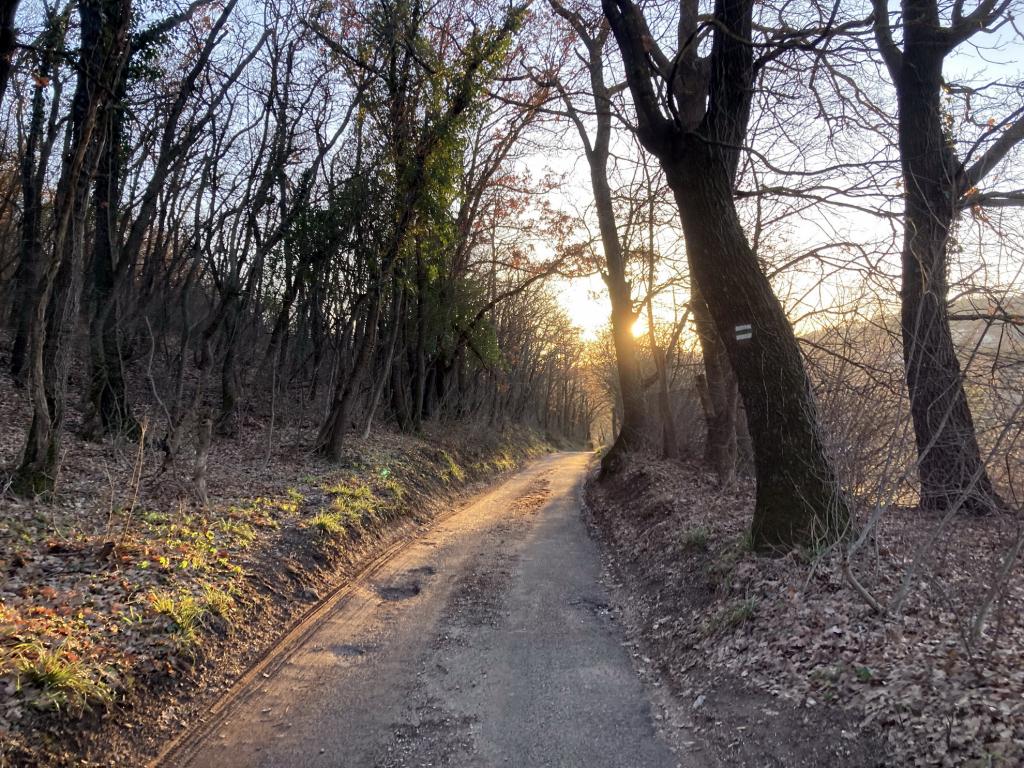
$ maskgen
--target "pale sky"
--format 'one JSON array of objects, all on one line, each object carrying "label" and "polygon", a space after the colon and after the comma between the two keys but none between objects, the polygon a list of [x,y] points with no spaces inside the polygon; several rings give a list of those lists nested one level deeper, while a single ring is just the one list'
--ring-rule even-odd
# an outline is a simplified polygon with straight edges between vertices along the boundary
[{"label": "pale sky", "polygon": [[[816,210],[788,222],[780,244],[788,251],[796,252],[819,245],[843,240],[885,247],[884,243],[897,244],[899,233],[888,224],[865,214],[843,214],[833,209]],[[1000,81],[1012,83],[1021,81],[1024,48],[1012,30],[977,40],[982,46],[963,46],[947,60],[945,71],[950,79],[970,81]],[[593,339],[608,322],[610,309],[603,282],[598,275],[585,278],[557,281],[554,287],[562,306],[586,339]],[[566,209],[584,211],[591,205],[591,192],[586,164],[578,149],[568,150],[554,157],[547,155],[542,162],[568,178],[560,196]],[[847,290],[856,290],[857,276],[839,273],[832,277],[827,285],[815,293],[802,296],[798,277],[792,285],[782,287],[783,299],[792,315],[799,316],[810,307],[839,300]],[[895,278],[899,270],[893,249],[886,268]],[[574,132],[566,136],[566,143],[577,148],[579,139]],[[1007,113],[1020,106],[1011,96],[1004,107]],[[671,308],[663,305],[660,316],[672,316]],[[682,251],[673,234],[673,249]],[[643,331],[647,325],[641,323],[637,331]]]}]

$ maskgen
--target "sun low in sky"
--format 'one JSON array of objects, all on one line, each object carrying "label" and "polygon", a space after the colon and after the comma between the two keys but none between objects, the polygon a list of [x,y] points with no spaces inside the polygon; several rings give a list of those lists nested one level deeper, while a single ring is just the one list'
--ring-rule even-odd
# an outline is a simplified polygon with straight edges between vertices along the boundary
[{"label": "sun low in sky", "polygon": [[579,328],[583,339],[589,341],[596,339],[602,328],[610,322],[610,307],[604,285],[599,275],[590,276],[561,280],[556,288],[560,304],[574,325]]},{"label": "sun low in sky", "polygon": [[[610,306],[604,283],[597,274],[585,277],[567,278],[559,281],[556,288],[559,303],[572,322],[580,331],[581,338],[586,341],[594,341],[610,322]],[[647,315],[643,312],[631,329],[634,337],[641,337],[646,335],[648,331]],[[662,320],[672,321],[672,310],[661,307],[655,301],[655,309],[659,325]]]}]

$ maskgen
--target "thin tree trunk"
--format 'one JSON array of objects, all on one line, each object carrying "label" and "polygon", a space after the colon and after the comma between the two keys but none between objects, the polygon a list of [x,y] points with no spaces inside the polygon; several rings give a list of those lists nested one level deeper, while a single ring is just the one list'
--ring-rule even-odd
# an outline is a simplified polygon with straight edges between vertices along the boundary
[{"label": "thin tree trunk", "polygon": [[81,296],[83,274],[86,201],[104,139],[99,128],[99,115],[124,62],[130,13],[128,0],[93,0],[80,3],[82,53],[76,92],[72,102],[68,152],[63,165],[54,206],[56,213],[52,254],[41,275],[36,292],[30,332],[32,418],[21,460],[11,484],[16,493],[27,495],[51,490],[56,480],[65,412],[66,384]]},{"label": "thin tree trunk", "polygon": [[339,377],[336,387],[335,398],[328,416],[317,439],[318,450],[329,460],[336,462],[341,459],[353,401],[358,393],[372,360],[380,317],[382,298],[379,284],[374,290],[375,294],[370,303],[363,333],[358,345],[358,351],[348,376],[343,379]]},{"label": "thin tree trunk", "polygon": [[[32,299],[39,280],[39,264],[42,251],[41,234],[42,206],[40,196],[42,179],[38,168],[49,155],[49,146],[45,145],[39,152],[44,130],[44,96],[41,82],[37,82],[33,93],[31,117],[24,154],[21,161],[22,210],[20,241],[20,257],[14,278],[17,316],[9,368],[16,383],[24,384],[24,369],[29,343],[29,336],[33,304]],[[49,58],[44,56],[39,68],[41,79],[49,76]]]},{"label": "thin tree trunk", "polygon": [[[658,402],[662,425],[662,456],[666,459],[678,458],[679,452],[675,421],[671,403],[665,351],[658,345],[652,297],[647,300],[648,328],[648,336],[655,365],[658,382]],[[645,165],[645,176],[648,198],[648,285],[652,291],[655,284],[656,269],[655,232],[655,190]]]},{"label": "thin tree trunk", "polygon": [[413,371],[414,387],[412,410],[412,429],[417,432],[421,431],[426,403],[427,379],[426,350],[427,316],[426,310],[428,285],[426,268],[421,250],[417,248],[416,255],[417,304],[416,315],[416,337],[414,353],[414,367]]},{"label": "thin tree trunk", "polygon": [[[94,194],[95,227],[93,257],[93,312],[90,324],[90,358],[91,374],[89,395],[90,411],[85,432],[94,435],[117,434],[135,435],[140,427],[131,412],[122,370],[120,314],[119,302],[115,294],[115,268],[118,261],[117,243],[122,130],[123,120],[118,104],[107,105],[103,119],[107,137],[99,160]],[[124,94],[124,77],[117,92],[120,100]]]},{"label": "thin tree trunk", "polygon": [[16,384],[23,385],[27,376],[26,365],[29,348],[29,336],[35,296],[42,266],[43,247],[41,238],[43,221],[42,191],[53,147],[57,137],[58,113],[62,91],[60,78],[51,79],[53,91],[49,115],[45,114],[44,82],[52,77],[57,49],[63,46],[67,19],[63,15],[51,20],[38,56],[38,78],[33,91],[32,110],[25,152],[21,161],[22,216],[20,224],[20,257],[15,276],[15,295],[17,299],[15,331],[9,368]]},{"label": "thin tree trunk", "polygon": [[15,23],[16,13],[20,0],[0,0],[0,106],[2,104],[10,76],[17,39]]},{"label": "thin tree trunk", "polygon": [[567,112],[580,136],[588,163],[606,270],[602,275],[608,290],[611,307],[611,322],[622,411],[621,425],[612,445],[602,458],[601,475],[613,474],[621,468],[624,454],[647,446],[649,441],[643,384],[633,328],[639,315],[634,311],[631,285],[626,276],[626,264],[615,216],[615,210],[608,178],[612,116],[611,90],[605,82],[604,67],[604,47],[610,30],[603,26],[595,32],[586,28],[578,14],[569,10],[557,0],[549,0],[552,9],[571,25],[587,49],[586,63],[593,100],[593,118],[596,129],[592,141],[588,129],[590,110],[582,111],[575,105],[569,92],[559,83],[558,87]]},{"label": "thin tree trunk", "polygon": [[397,279],[393,281],[394,303],[391,332],[383,369],[373,388],[366,418],[365,426],[362,435],[364,439],[368,437],[370,433],[375,412],[380,400],[385,385],[389,380],[394,359],[401,322],[402,302],[404,291]]},{"label": "thin tree trunk", "polygon": [[204,507],[209,503],[208,492],[208,459],[212,436],[213,426],[213,419],[207,416],[199,421],[196,431],[196,439],[195,458],[193,468],[193,482],[198,502]]},{"label": "thin tree trunk", "polygon": [[231,287],[225,317],[225,351],[221,369],[221,409],[215,424],[218,435],[232,437],[238,433],[238,412],[240,396],[238,365],[237,361],[242,310],[241,290],[236,287]]},{"label": "thin tree trunk", "polygon": [[737,449],[736,431],[737,422],[738,390],[725,346],[719,338],[706,304],[699,292],[695,287],[692,292],[691,305],[697,333],[701,344],[704,373],[701,384],[706,396],[701,398],[706,427],[706,436],[704,460],[715,472],[720,486],[724,487],[734,483],[736,475]]}]

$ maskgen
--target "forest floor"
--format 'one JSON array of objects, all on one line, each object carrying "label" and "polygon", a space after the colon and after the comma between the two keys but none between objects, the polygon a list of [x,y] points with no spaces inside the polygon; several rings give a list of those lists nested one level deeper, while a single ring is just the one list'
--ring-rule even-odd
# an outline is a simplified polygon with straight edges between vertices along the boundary
[{"label": "forest floor", "polygon": [[[587,498],[592,527],[607,546],[610,576],[617,582],[625,626],[654,679],[665,683],[677,706],[677,717],[708,750],[729,756],[725,765],[744,766],[1014,766],[1024,765],[1024,576],[1015,568],[1002,598],[994,605],[980,640],[967,649],[971,618],[1018,534],[1018,521],[1008,517],[955,520],[929,557],[921,558],[922,547],[936,528],[936,520],[915,509],[892,509],[883,518],[866,555],[851,565],[860,584],[885,605],[906,581],[911,587],[899,617],[877,614],[846,581],[837,552],[765,558],[750,552],[748,533],[754,490],[748,481],[722,493],[711,476],[687,464],[635,457],[617,479],[588,485]],[[908,567],[916,560],[918,571],[907,581]]]},{"label": "forest floor", "polygon": [[[369,440],[351,439],[340,464],[326,464],[298,442],[298,433],[280,431],[268,453],[266,429],[248,424],[236,439],[214,441],[209,460],[209,504],[197,505],[190,479],[191,457],[161,473],[156,449],[132,443],[92,443],[77,438],[71,424],[56,494],[46,502],[0,498],[0,765],[136,765],[221,693],[300,616],[395,539],[412,534],[461,496],[550,448],[533,432],[512,429],[499,436],[471,426],[436,428],[417,438],[378,430]],[[24,401],[7,378],[0,378],[0,466],[11,467],[17,460],[24,429]]]}]

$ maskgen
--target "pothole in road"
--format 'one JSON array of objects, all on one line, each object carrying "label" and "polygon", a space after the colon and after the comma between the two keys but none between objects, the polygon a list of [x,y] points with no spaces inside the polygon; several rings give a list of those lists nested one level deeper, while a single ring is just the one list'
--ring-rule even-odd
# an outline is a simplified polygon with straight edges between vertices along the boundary
[{"label": "pothole in road", "polygon": [[514,500],[507,512],[508,517],[520,517],[531,516],[538,511],[543,504],[547,501],[550,495],[550,483],[546,475],[535,480],[525,489],[524,493]]},{"label": "pothole in road", "polygon": [[356,657],[364,655],[370,649],[365,646],[350,644],[334,644],[327,647],[335,656],[344,657]]},{"label": "pothole in road", "polygon": [[601,600],[585,597],[569,600],[569,606],[582,608],[599,616],[607,616],[611,614],[611,609],[607,602]]},{"label": "pothole in road", "polygon": [[488,626],[495,627],[499,625],[504,614],[505,599],[513,580],[514,571],[519,557],[515,555],[489,553],[477,555],[465,573],[460,576],[448,598],[445,614],[443,640],[457,643],[461,634],[460,629]]},{"label": "pothole in road", "polygon": [[419,582],[408,582],[410,583],[377,587],[377,593],[384,601],[399,601],[411,598],[419,594],[421,590]]},{"label": "pothole in road", "polygon": [[407,574],[413,576],[431,576],[437,573],[435,566],[427,565],[419,566],[406,571]]},{"label": "pothole in road", "polygon": [[466,768],[483,765],[475,754],[475,747],[472,730],[477,721],[477,717],[466,715],[457,715],[442,708],[436,701],[429,700],[416,707],[408,721],[392,724],[392,741],[386,747],[386,752],[374,762],[375,768],[407,768],[425,766],[462,766]]}]

